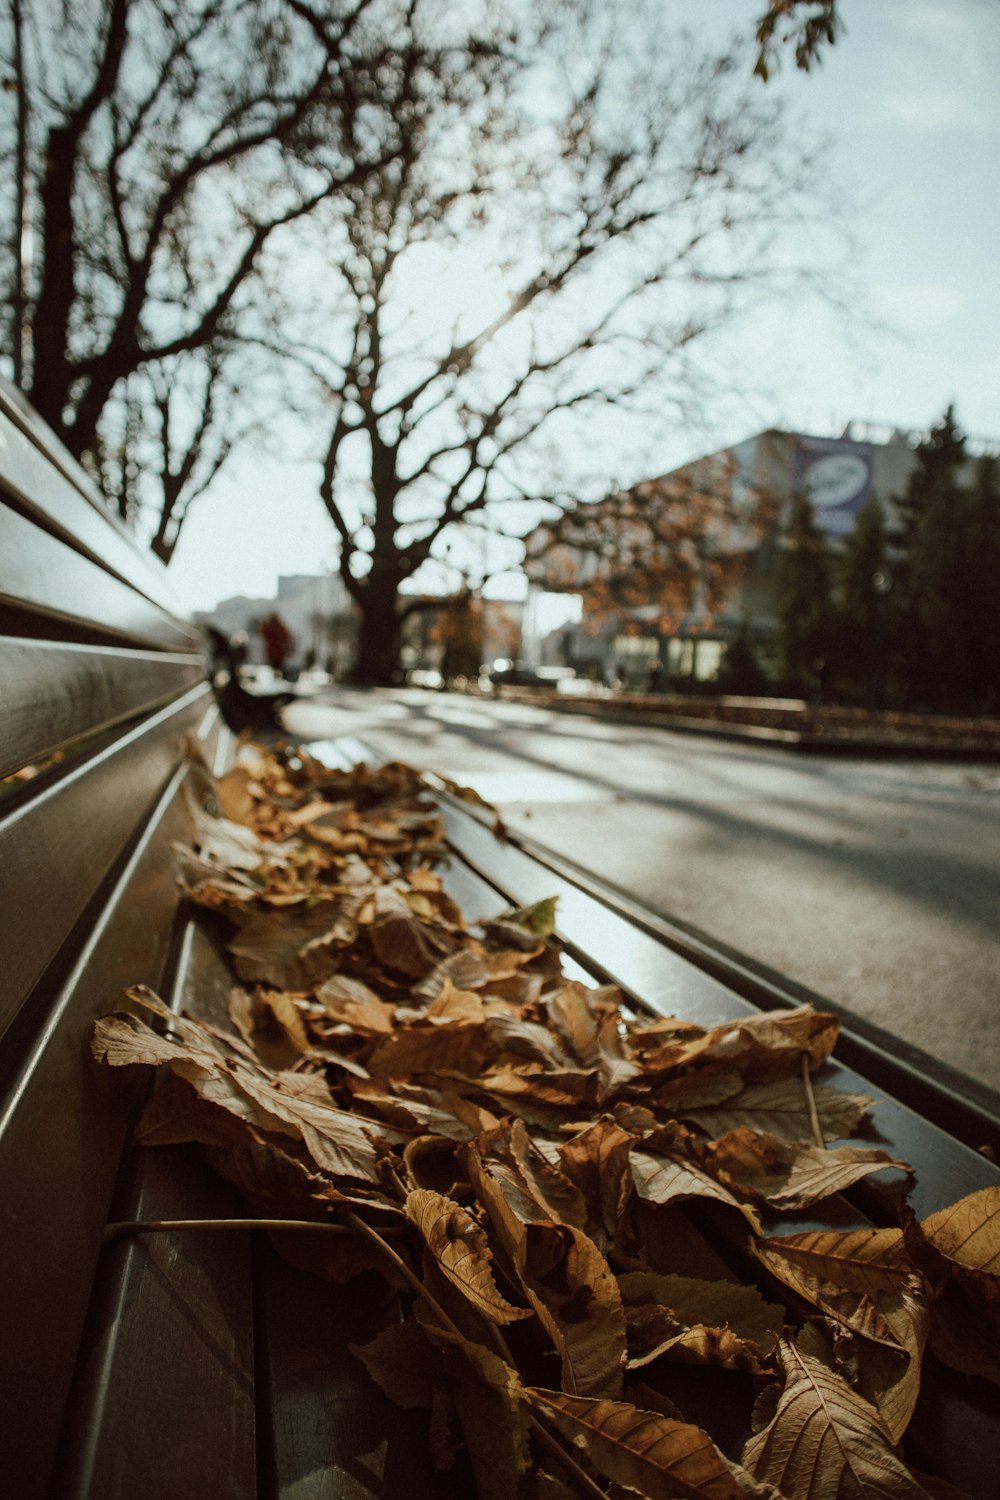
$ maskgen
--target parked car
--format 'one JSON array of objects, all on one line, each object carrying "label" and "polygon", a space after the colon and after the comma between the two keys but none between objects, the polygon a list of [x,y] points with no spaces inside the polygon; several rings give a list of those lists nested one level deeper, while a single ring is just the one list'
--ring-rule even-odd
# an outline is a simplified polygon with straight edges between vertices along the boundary
[{"label": "parked car", "polygon": [[543,687],[556,690],[561,681],[575,677],[573,668],[558,666],[534,666],[524,662],[500,659],[487,668],[480,680],[485,677],[485,685],[497,686]]}]

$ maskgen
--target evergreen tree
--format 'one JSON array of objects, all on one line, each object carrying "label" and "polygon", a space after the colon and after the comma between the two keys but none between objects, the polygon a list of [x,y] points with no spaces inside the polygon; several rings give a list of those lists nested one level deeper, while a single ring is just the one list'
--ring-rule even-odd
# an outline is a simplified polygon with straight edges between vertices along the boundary
[{"label": "evergreen tree", "polygon": [[823,536],[817,526],[811,504],[803,491],[796,491],[792,497],[778,573],[780,636],[784,670],[789,682],[803,691],[809,691],[824,674],[823,665],[828,647],[831,606],[830,564]]},{"label": "evergreen tree", "polygon": [[727,646],[721,668],[715,681],[719,693],[752,696],[767,693],[772,686],[757,658],[749,621],[745,616],[741,621],[736,634]]},{"label": "evergreen tree", "polygon": [[964,657],[961,623],[965,613],[961,582],[965,503],[958,479],[965,460],[965,442],[950,405],[939,423],[916,449],[916,464],[900,504],[901,529],[896,539],[901,548],[897,569],[900,604],[896,653],[907,696],[915,703],[942,707],[954,701]]},{"label": "evergreen tree", "polygon": [[973,485],[967,496],[959,588],[963,604],[964,645],[964,684],[969,707],[995,713],[1000,707],[1000,510],[1000,465],[996,459],[984,457],[977,462]]},{"label": "evergreen tree", "polygon": [[872,494],[857,516],[855,527],[846,540],[840,568],[841,600],[839,619],[837,666],[849,693],[871,704],[880,704],[884,699],[890,583],[883,512],[877,496]]}]

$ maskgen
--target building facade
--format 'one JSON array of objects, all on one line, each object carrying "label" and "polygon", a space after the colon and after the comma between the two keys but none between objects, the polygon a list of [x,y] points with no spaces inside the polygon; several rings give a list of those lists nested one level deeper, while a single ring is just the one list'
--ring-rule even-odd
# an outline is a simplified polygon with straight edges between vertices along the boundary
[{"label": "building facade", "polygon": [[[852,422],[839,438],[770,429],[601,503],[590,512],[596,518],[604,506],[603,534],[591,544],[579,528],[562,540],[557,524],[538,528],[527,540],[525,568],[533,588],[582,594],[583,614],[579,625],[560,632],[558,643],[547,645],[580,673],[637,689],[656,679],[680,684],[712,681],[719,671],[727,646],[741,630],[746,631],[764,671],[777,667],[779,626],[779,577],[793,495],[804,494],[832,554],[853,531],[859,513],[873,494],[878,497],[890,533],[897,521],[896,499],[904,495],[915,461],[915,448],[927,434]],[[665,607],[655,571],[638,562],[633,569],[633,596],[646,584],[647,598],[632,597],[610,608],[600,577],[629,565],[629,531],[636,532],[644,507],[673,494],[678,508],[688,503],[694,518],[688,530],[663,528],[663,546],[694,547],[693,562],[681,584],[686,597]],[[618,556],[602,536],[609,528],[618,528]],[[969,455],[996,450],[997,445],[969,442]]]}]

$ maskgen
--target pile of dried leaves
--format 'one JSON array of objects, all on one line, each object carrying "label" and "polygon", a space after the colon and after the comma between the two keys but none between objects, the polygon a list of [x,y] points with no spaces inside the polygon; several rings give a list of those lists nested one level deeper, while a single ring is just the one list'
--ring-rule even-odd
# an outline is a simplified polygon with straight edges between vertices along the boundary
[{"label": "pile of dried leaves", "polygon": [[401,1287],[409,1315],[355,1352],[385,1391],[401,1404],[430,1407],[433,1454],[445,1465],[464,1440],[481,1497],[601,1495],[737,1497],[915,1497],[943,1490],[909,1470],[899,1447],[914,1410],[926,1344],[959,1369],[999,1379],[1000,1188],[978,1193],[918,1223],[905,1209],[901,1227],[773,1232],[781,1212],[800,1212],[876,1172],[911,1170],[872,1146],[828,1144],[852,1135],[871,1101],[811,1081],[835,1045],[837,1020],[806,1007],[709,1028],[630,1012],[615,989],[591,987],[563,975],[551,901],[470,927],[442,885],[442,820],[419,775],[401,764],[333,772],[301,751],[272,755],[251,748],[216,788],[217,815],[195,807],[196,847],[177,851],[190,897],[230,920],[234,986],[227,1029],[169,1013],[149,992],[131,992],[137,1011],[98,1022],[94,1053],[104,1063],[168,1065],[138,1130],[145,1144],[199,1140],[262,1217],[333,1224],[335,1232],[283,1237],[289,1255],[343,1281],[374,1264]]}]

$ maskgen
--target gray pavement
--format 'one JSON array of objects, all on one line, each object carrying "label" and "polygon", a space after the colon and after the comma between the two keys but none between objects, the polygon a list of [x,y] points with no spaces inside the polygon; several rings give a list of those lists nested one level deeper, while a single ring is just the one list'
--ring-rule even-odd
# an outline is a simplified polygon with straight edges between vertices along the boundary
[{"label": "gray pavement", "polygon": [[408,690],[375,692],[336,689],[287,711],[290,731],[308,739],[354,733],[384,753],[468,783],[497,806],[507,822],[666,915],[689,923],[995,1088],[1000,1087],[1000,768],[994,765],[827,758],[551,712],[535,706]]}]

